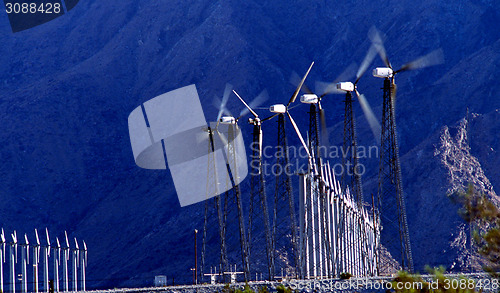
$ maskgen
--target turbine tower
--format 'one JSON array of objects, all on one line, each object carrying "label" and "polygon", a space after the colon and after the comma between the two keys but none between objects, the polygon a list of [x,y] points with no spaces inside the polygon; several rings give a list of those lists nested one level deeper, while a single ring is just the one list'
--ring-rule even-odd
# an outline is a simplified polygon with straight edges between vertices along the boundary
[{"label": "turbine tower", "polygon": [[[370,39],[378,52],[386,67],[379,67],[373,70],[373,76],[384,79],[383,93],[381,143],[379,173],[378,192],[378,204],[383,228],[381,232],[382,242],[387,245],[390,252],[400,253],[400,264],[402,268],[408,270],[411,274],[414,270],[407,220],[401,173],[398,142],[397,139],[395,105],[396,97],[396,89],[395,76],[399,73],[404,71],[422,68],[442,63],[443,59],[443,54],[441,49],[436,50],[428,54],[402,66],[399,70],[394,70],[387,56],[382,39],[377,29],[372,28],[369,33]],[[390,241],[392,237],[390,231],[395,229],[399,232],[399,244],[395,245],[391,245]],[[387,273],[389,268],[389,263],[384,261],[379,269],[379,273]]]},{"label": "turbine tower", "polygon": [[[263,98],[260,97],[267,97],[267,92],[263,91],[260,95],[249,104],[247,104],[239,94],[233,90],[234,93],[246,108],[240,113],[240,117],[250,112],[254,117],[248,119],[249,124],[253,125],[253,129],[252,156],[252,160],[250,166],[252,167],[250,187],[250,200],[248,233],[249,255],[250,256],[252,252],[251,248],[252,240],[252,230],[254,223],[254,214],[261,213],[264,224],[266,243],[266,252],[268,264],[268,268],[269,280],[274,280],[275,268],[275,264],[273,247],[267,197],[266,191],[265,176],[262,163],[262,145],[263,141],[262,122],[257,113],[252,109],[260,104]],[[257,196],[259,197],[261,210],[258,209]]]}]

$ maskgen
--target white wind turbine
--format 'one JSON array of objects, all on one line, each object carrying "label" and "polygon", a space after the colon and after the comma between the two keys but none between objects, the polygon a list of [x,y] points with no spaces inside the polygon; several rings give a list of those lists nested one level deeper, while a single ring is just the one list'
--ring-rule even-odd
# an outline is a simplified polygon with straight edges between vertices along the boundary
[{"label": "white wind turbine", "polygon": [[73,282],[72,286],[72,290],[76,292],[77,291],[77,272],[78,274],[77,270],[79,265],[79,246],[76,237],[74,238],[75,242],[75,249],[72,249],[72,282]]},{"label": "white wind turbine", "polygon": [[33,289],[35,293],[38,293],[39,289],[38,270],[38,266],[40,259],[40,251],[41,247],[39,237],[37,230],[36,228],[35,231],[36,239],[36,243],[33,247],[33,256],[32,260],[33,264]]},{"label": "white wind turbine", "polygon": [[10,244],[10,285],[10,291],[11,293],[15,293],[15,285],[16,281],[15,270],[15,265],[17,262],[17,234],[15,230],[13,234],[11,234],[12,240]]},{"label": "white wind turbine", "polygon": [[22,293],[26,293],[27,291],[27,265],[29,262],[29,243],[26,233],[25,236],[24,234],[25,242],[22,244],[20,244],[22,248],[22,264],[21,285],[21,289]]}]

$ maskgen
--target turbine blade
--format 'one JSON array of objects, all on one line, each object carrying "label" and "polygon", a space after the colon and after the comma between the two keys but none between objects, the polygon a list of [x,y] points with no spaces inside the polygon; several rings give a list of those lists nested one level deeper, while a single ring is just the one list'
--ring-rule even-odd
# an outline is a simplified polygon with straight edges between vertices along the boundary
[{"label": "turbine blade", "polygon": [[311,155],[305,142],[294,120],[288,111],[287,114],[294,128],[296,133],[297,133],[298,137],[307,153],[309,158],[311,158]]},{"label": "turbine blade", "polygon": [[369,31],[368,33],[368,37],[369,37],[376,50],[387,67],[392,68],[392,67],[388,58],[386,52],[380,32],[373,26]]},{"label": "turbine blade", "polygon": [[287,107],[291,105],[294,101],[295,103],[296,98],[302,87],[311,69],[314,64],[314,62],[312,62],[309,68],[306,73],[303,77],[301,81],[297,87],[295,91],[291,97],[287,105]]},{"label": "turbine blade", "polygon": [[70,247],[68,238],[66,230],[65,233],[66,247],[69,248]]},{"label": "turbine blade", "polygon": [[223,98],[219,107],[219,113],[218,111],[217,121],[219,121],[224,111],[227,111],[226,106],[229,96],[233,87],[231,84],[226,84],[225,90],[224,93]]},{"label": "turbine blade", "polygon": [[359,94],[359,93],[356,89],[356,94],[360,103],[362,109],[365,117],[368,122],[374,136],[378,144],[380,144],[381,128],[379,121],[378,121],[373,112],[369,104],[364,95]]},{"label": "turbine blade", "polygon": [[[255,116],[253,117],[258,117],[257,113],[251,109],[251,108],[241,97],[234,89],[233,92],[244,105],[246,108],[241,111],[240,113],[240,117],[241,117],[247,113],[250,112]],[[246,112],[245,111],[246,109]]]},{"label": "turbine blade", "polygon": [[411,70],[419,69],[436,65],[444,63],[444,56],[443,49],[439,48],[413,61],[402,66],[401,69],[397,70],[396,73]]},{"label": "turbine blade", "polygon": [[48,228],[46,228],[46,236],[47,246],[50,247],[50,240],[49,235]]},{"label": "turbine blade", "polygon": [[273,115],[263,119],[262,122],[265,121],[269,120],[277,116],[278,115],[280,114],[278,113],[274,114]]},{"label": "turbine blade", "polygon": [[[293,70],[291,77],[290,76],[289,82],[293,85],[297,87],[300,84],[301,80],[299,75],[294,71]],[[313,94],[313,92],[308,88],[307,84],[304,83],[302,86],[302,90],[307,93],[309,94]]]},{"label": "turbine blade", "polygon": [[36,240],[38,247],[40,244],[39,236],[37,230],[37,229],[35,229]]},{"label": "turbine blade", "polygon": [[377,52],[376,47],[372,44],[369,49],[356,74],[356,79],[355,84],[357,84],[357,83],[364,74],[366,71],[369,65],[372,63],[375,56]]}]

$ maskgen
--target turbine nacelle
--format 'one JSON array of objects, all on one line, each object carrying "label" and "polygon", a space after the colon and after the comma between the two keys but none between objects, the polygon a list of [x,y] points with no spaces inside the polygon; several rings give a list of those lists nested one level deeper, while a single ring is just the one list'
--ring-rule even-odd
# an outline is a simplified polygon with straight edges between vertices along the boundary
[{"label": "turbine nacelle", "polygon": [[300,97],[300,101],[303,103],[310,104],[317,104],[319,101],[319,99],[317,95],[315,94],[305,94]]},{"label": "turbine nacelle", "polygon": [[278,114],[282,114],[286,113],[287,107],[283,104],[275,104],[277,105],[273,105],[269,107],[270,112],[276,113]]},{"label": "turbine nacelle", "polygon": [[394,75],[394,71],[391,68],[387,67],[378,67],[374,69],[372,74],[373,74],[374,77],[385,78],[389,78],[393,76]]},{"label": "turbine nacelle", "polygon": [[230,116],[224,116],[219,119],[219,123],[224,124],[236,124],[236,119],[234,117]]},{"label": "turbine nacelle", "polygon": [[257,117],[253,118],[249,118],[248,120],[249,124],[256,125],[260,125],[261,123],[261,119]]},{"label": "turbine nacelle", "polygon": [[347,92],[353,92],[355,89],[355,85],[351,82],[340,82],[336,84],[336,88],[339,90],[341,90]]}]

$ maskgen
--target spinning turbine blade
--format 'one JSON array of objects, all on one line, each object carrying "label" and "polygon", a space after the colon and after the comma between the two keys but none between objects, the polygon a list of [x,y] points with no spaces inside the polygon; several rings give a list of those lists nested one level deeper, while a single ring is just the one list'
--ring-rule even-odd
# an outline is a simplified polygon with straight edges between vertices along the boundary
[{"label": "spinning turbine blade", "polygon": [[314,64],[314,62],[312,62],[309,68],[306,73],[302,79],[300,83],[297,87],[297,88],[290,99],[287,105],[287,107],[294,102],[299,93],[301,89],[303,84],[304,84],[305,80],[307,77]]},{"label": "spinning turbine blade", "polygon": [[288,111],[287,114],[298,136],[303,146],[307,153],[309,158],[311,158],[311,155],[305,142],[294,120]]},{"label": "spinning turbine blade", "polygon": [[356,79],[355,84],[357,84],[357,83],[364,74],[366,71],[368,67],[372,62],[377,52],[377,51],[374,45],[372,44],[369,49],[363,61],[356,74]]},{"label": "spinning turbine blade", "polygon": [[240,113],[240,117],[242,117],[242,116],[247,114],[245,113],[251,112],[254,117],[258,117],[257,113],[252,110],[251,108],[241,97],[234,89],[233,92],[244,105],[246,108],[241,111]]},{"label": "spinning turbine blade", "polygon": [[368,33],[368,36],[372,42],[372,43],[387,67],[392,68],[392,67],[386,53],[382,38],[379,31],[374,27],[371,27],[371,28]]},{"label": "spinning turbine blade", "polygon": [[266,121],[271,119],[277,116],[278,115],[280,114],[278,113],[274,114],[273,115],[263,119],[262,121]]},{"label": "spinning turbine blade", "polygon": [[245,106],[245,107],[240,113],[239,118],[249,113],[250,111],[254,117],[258,118],[258,114],[252,109],[255,108],[262,104],[262,103],[268,99],[268,95],[267,90],[263,90],[257,97],[248,104],[247,104],[235,90],[233,90],[233,92],[240,100]]},{"label": "spinning turbine blade", "polygon": [[[297,86],[299,85],[301,80],[299,75],[294,71],[293,71],[289,81],[292,85]],[[307,84],[304,83],[302,87],[302,90],[308,94],[313,94],[313,92],[308,88]]]},{"label": "spinning turbine blade", "polygon": [[368,122],[374,136],[378,144],[380,144],[381,126],[374,114],[369,104],[364,95],[361,95],[356,89],[356,94],[360,103],[362,109],[364,113],[365,117]]},{"label": "spinning turbine blade", "polygon": [[444,62],[444,56],[443,49],[439,48],[413,61],[402,66],[401,69],[397,70],[396,73],[401,72],[408,70],[420,69],[423,68],[436,65],[441,64]]},{"label": "spinning turbine blade", "polygon": [[222,101],[221,100],[221,104],[219,108],[219,112],[217,118],[217,122],[219,121],[221,117],[224,110],[225,110],[226,104],[227,102],[233,86],[230,84],[226,84],[226,85]]}]

